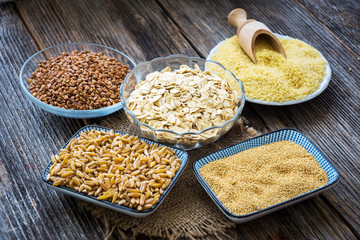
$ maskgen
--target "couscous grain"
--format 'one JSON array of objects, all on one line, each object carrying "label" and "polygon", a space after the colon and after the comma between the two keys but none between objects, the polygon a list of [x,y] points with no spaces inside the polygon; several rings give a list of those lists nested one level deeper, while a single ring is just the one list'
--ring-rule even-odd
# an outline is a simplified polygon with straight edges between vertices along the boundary
[{"label": "couscous grain", "polygon": [[282,102],[302,99],[317,90],[321,82],[325,76],[325,71],[326,63],[319,52],[314,48],[302,41],[297,39],[279,39],[283,46],[286,52],[287,58],[285,58],[279,53],[273,50],[270,44],[261,38],[256,40],[255,49],[258,63],[254,64],[252,61],[241,48],[239,44],[238,37],[234,36],[226,40],[219,48],[215,55],[212,56],[212,60],[220,62],[226,69],[230,71],[244,84],[246,96],[252,99],[274,102]]}]

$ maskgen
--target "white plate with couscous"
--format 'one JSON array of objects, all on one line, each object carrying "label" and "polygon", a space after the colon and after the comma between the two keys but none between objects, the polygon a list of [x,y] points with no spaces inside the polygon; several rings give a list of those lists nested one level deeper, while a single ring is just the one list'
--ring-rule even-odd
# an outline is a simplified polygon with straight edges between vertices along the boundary
[{"label": "white plate with couscous", "polygon": [[[319,51],[301,40],[296,39],[283,35],[275,34],[282,43],[287,55],[286,60],[279,54],[270,49],[266,49],[267,46],[260,42],[260,47],[265,46],[261,51],[256,50],[258,61],[256,66],[241,49],[238,43],[237,36],[222,41],[213,48],[208,55],[207,60],[213,60],[220,63],[228,70],[232,72],[244,84],[245,90],[246,100],[250,102],[264,105],[279,106],[291,105],[305,102],[314,98],[324,91],[328,85],[331,77],[331,69],[327,60]],[[223,53],[218,52],[220,49]]]}]

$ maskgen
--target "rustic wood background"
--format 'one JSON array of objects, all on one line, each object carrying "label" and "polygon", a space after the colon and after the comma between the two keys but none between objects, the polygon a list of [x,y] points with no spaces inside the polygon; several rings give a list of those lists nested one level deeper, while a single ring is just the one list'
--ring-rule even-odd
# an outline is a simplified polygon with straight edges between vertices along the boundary
[{"label": "rustic wood background", "polygon": [[[251,222],[239,225],[228,233],[238,239],[360,239],[360,163],[359,159],[360,141],[360,79],[360,2],[355,0],[280,0],[276,1],[256,0],[231,1],[157,0],[140,1],[94,0],[22,0],[13,2],[0,3],[0,190],[0,239],[103,239],[105,235],[104,221],[94,218],[89,212],[77,207],[75,199],[48,189],[41,181],[41,174],[51,154],[55,153],[79,128],[85,125],[85,121],[59,117],[43,111],[33,105],[21,91],[18,78],[21,66],[31,55],[42,49],[59,43],[76,42],[89,42],[102,44],[113,47],[129,55],[137,62],[177,53],[205,58],[210,50],[220,41],[233,35],[236,31],[226,24],[226,16],[234,8],[241,7],[247,10],[249,17],[263,21],[275,32],[304,40],[319,49],[329,61],[333,71],[332,79],[326,91],[313,100],[299,105],[283,107],[272,107],[246,103],[244,115],[257,130],[265,132],[285,127],[295,127],[314,141],[340,172],[341,176],[340,182],[331,190],[319,196]],[[116,230],[110,239],[119,239],[121,235]],[[91,122],[101,122],[100,118]]]}]

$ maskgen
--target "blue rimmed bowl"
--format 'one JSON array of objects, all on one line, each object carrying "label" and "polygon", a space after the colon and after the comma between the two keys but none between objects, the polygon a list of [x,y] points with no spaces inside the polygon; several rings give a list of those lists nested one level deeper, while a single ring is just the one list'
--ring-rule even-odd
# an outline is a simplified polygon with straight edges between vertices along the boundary
[{"label": "blue rimmed bowl", "polygon": [[[102,207],[105,207],[116,211],[122,213],[135,217],[145,217],[153,213],[160,205],[164,200],[173,187],[180,176],[183,172],[187,164],[188,160],[188,156],[187,152],[175,148],[169,147],[176,152],[177,157],[181,160],[181,164],[179,170],[177,171],[170,184],[165,190],[163,194],[155,205],[149,209],[142,211],[140,211],[126,207],[107,201],[98,200],[96,197],[85,194],[63,186],[53,186],[53,182],[46,180],[46,178],[50,171],[50,168],[53,164],[51,160],[42,174],[42,179],[46,184],[47,186],[52,188],[56,190],[74,197],[93,203]],[[93,125],[89,125],[82,128],[73,135],[69,140],[62,148],[65,149],[72,139],[79,137],[82,132],[88,131],[93,129],[107,132],[112,130],[116,133],[119,133],[124,135],[128,133],[126,133],[119,131],[103,127]],[[147,139],[139,138],[150,144],[155,144],[157,143]],[[161,144],[157,144],[160,146],[165,146]],[[57,154],[62,150],[60,149]]]},{"label": "blue rimmed bowl", "polygon": [[107,56],[117,59],[122,64],[129,65],[129,70],[132,70],[136,65],[134,61],[127,55],[113,48],[101,45],[89,43],[67,43],[53,46],[40,51],[35,54],[28,59],[21,68],[19,78],[21,87],[27,97],[38,107],[48,112],[64,117],[85,119],[88,118],[93,118],[105,116],[121,109],[123,105],[119,102],[110,106],[102,108],[90,110],[74,110],[57,107],[43,102],[32,95],[29,90],[30,85],[28,81],[32,74],[37,68],[40,61],[59,56],[64,52],[71,52],[75,50],[82,51],[100,52]]},{"label": "blue rimmed bowl", "polygon": [[[309,198],[314,196],[332,187],[339,179],[339,174],[333,166],[312,142],[307,137],[297,130],[293,129],[280,129],[236,144],[210,154],[198,160],[193,163],[193,170],[198,180],[210,197],[224,214],[231,220],[237,223],[249,221],[270,213],[281,209]],[[295,142],[306,149],[317,160],[321,167],[327,174],[328,178],[328,182],[326,185],[304,194],[303,194],[291,199],[269,207],[246,215],[235,215],[227,209],[201,175],[199,170],[203,166],[209,163],[238,153],[245,150],[256,147],[275,142],[282,141],[282,140]]]},{"label": "blue rimmed bowl", "polygon": [[[138,129],[142,136],[146,138],[185,150],[190,150],[204,146],[217,140],[232,128],[235,122],[239,119],[245,103],[245,97],[244,88],[242,82],[237,79],[234,74],[224,68],[220,63],[210,60],[205,60],[200,58],[184,56],[182,55],[177,54],[166,57],[162,57],[146,62],[142,62],[135,67],[132,72],[127,75],[120,89],[120,96],[126,115],[134,127]],[[192,68],[198,65],[202,71],[208,70],[214,73],[223,79],[228,81],[233,90],[237,90],[239,98],[237,106],[238,108],[233,117],[220,126],[214,126],[198,132],[189,132],[181,133],[166,129],[155,129],[150,125],[140,122],[133,112],[127,108],[128,99],[138,83],[146,78],[147,75],[155,71],[160,71],[169,66],[172,70],[179,69],[181,65],[186,65]]]}]

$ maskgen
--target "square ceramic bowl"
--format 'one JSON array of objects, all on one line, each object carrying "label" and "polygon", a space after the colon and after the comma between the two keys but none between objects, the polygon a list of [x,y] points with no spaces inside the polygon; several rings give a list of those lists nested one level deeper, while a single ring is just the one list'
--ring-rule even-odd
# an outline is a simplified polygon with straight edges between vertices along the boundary
[{"label": "square ceramic bowl", "polygon": [[[317,148],[307,137],[297,130],[293,129],[280,129],[236,144],[210,154],[198,160],[193,163],[193,169],[198,180],[214,202],[229,219],[237,223],[249,221],[299,202],[314,196],[332,187],[339,179],[339,174],[333,166]],[[236,215],[232,213],[226,208],[200,174],[200,168],[210,162],[227,157],[248,149],[283,140],[292,141],[302,146],[310,153],[311,153],[318,162],[322,168],[327,173],[328,179],[328,183],[324,186],[286,201],[280,203],[258,211],[245,215]]]},{"label": "square ceramic bowl", "polygon": [[[102,201],[93,196],[90,196],[84,193],[79,192],[66,187],[60,186],[53,186],[51,181],[45,180],[53,163],[51,160],[43,172],[42,177],[43,181],[50,187],[61,192],[72,196],[98,205],[104,207],[135,217],[145,217],[153,213],[160,205],[166,197],[175,184],[178,179],[183,172],[188,161],[188,154],[184,151],[174,148],[168,147],[175,151],[177,157],[181,160],[181,164],[179,169],[176,173],[169,186],[168,186],[159,200],[152,208],[142,211],[118,205],[108,201]],[[79,137],[81,133],[93,129],[98,130],[102,130],[107,132],[113,129],[103,127],[91,125],[89,125],[82,128],[72,136],[66,144],[62,148],[62,149],[66,148],[69,143],[71,139]],[[160,146],[165,146],[165,145],[146,139],[138,137],[142,140],[150,144],[157,144]],[[116,130],[112,130],[116,133],[119,133],[125,135],[126,133]],[[59,153],[61,148],[58,153]]]}]

